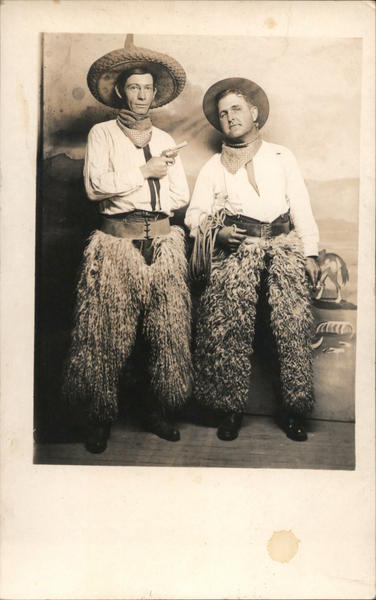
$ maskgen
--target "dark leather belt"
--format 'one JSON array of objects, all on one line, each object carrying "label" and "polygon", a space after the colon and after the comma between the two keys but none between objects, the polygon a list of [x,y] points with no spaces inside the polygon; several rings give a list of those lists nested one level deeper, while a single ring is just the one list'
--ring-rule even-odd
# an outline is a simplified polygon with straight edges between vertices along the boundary
[{"label": "dark leather belt", "polygon": [[235,215],[227,214],[224,221],[224,225],[227,226],[235,225],[241,229],[245,230],[247,236],[254,237],[262,237],[269,238],[288,233],[293,229],[289,211],[278,217],[270,223],[262,222],[239,214]]},{"label": "dark leather belt", "polygon": [[146,211],[135,211],[128,213],[123,213],[112,215],[101,215],[101,219],[100,230],[116,237],[126,238],[134,240],[148,240],[163,235],[167,235],[170,231],[170,221],[168,216],[164,213],[157,213]]}]

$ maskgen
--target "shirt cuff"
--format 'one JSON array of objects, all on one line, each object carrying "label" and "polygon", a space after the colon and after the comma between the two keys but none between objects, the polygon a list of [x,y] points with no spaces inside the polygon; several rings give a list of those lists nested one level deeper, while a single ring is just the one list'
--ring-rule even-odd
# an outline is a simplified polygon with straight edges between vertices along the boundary
[{"label": "shirt cuff", "polygon": [[[196,238],[197,234],[199,230],[199,227],[197,226],[191,229],[190,230],[189,236],[193,238]],[[188,227],[190,227],[187,224],[185,225]]]},{"label": "shirt cuff", "polygon": [[305,257],[314,256],[318,256],[318,244],[316,241],[308,240],[303,240],[303,244],[304,252]]}]

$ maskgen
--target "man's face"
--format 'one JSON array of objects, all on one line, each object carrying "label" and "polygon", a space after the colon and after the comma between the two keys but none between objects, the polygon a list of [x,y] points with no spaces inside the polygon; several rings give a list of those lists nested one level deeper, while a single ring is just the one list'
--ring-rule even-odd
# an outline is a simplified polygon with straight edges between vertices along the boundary
[{"label": "man's face", "polygon": [[125,97],[126,97],[129,109],[137,114],[143,115],[148,112],[155,95],[156,91],[153,84],[153,76],[149,73],[144,74],[132,74],[126,81],[124,88]]},{"label": "man's face", "polygon": [[229,93],[218,101],[218,113],[220,126],[225,136],[230,139],[248,141],[254,137],[257,131],[254,121],[257,117],[257,108],[252,106],[246,101],[244,97],[233,93]]}]

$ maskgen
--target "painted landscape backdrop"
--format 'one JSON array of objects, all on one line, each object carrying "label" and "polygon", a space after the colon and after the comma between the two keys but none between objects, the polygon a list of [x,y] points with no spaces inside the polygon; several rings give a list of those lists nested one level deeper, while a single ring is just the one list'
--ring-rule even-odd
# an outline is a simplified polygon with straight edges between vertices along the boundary
[{"label": "painted landscape backdrop", "polygon": [[[153,123],[171,134],[177,143],[186,140],[189,144],[181,153],[191,192],[200,167],[220,146],[220,136],[207,122],[202,112],[202,98],[208,86],[224,77],[241,76],[256,80],[268,93],[271,109],[269,119],[263,131],[265,140],[288,146],[298,158],[311,198],[312,206],[320,231],[320,247],[339,254],[347,264],[350,279],[343,291],[344,299],[357,305],[357,263],[359,180],[359,138],[361,45],[358,39],[290,39],[288,43],[283,38],[220,38],[204,36],[135,36],[135,44],[171,54],[183,64],[187,72],[187,84],[181,96],[170,105],[154,111]],[[62,362],[68,349],[76,276],[87,237],[96,226],[98,217],[95,206],[86,199],[82,178],[84,152],[88,132],[95,123],[116,117],[116,112],[99,104],[91,95],[86,85],[86,74],[92,62],[106,52],[123,46],[125,36],[46,34],[43,41],[42,120],[37,209],[37,280],[35,420],[40,436],[56,437],[64,420],[64,409],[59,398]],[[327,419],[355,420],[354,398],[356,310],[314,308],[316,324],[328,320],[350,322],[353,328],[354,336],[325,335],[321,344],[315,351],[315,384],[317,403],[314,416]],[[250,387],[249,411],[269,415],[274,409],[273,393],[260,365],[255,358],[255,376]],[[180,213],[174,218],[181,224],[184,214]]]}]

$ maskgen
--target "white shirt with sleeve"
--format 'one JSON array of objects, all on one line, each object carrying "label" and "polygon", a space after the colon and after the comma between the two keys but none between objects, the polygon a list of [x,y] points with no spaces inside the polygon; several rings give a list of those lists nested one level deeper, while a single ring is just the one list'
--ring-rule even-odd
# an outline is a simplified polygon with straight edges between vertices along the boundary
[{"label": "white shirt with sleeve", "polygon": [[232,175],[221,163],[220,154],[213,155],[202,168],[197,179],[191,201],[186,214],[185,223],[190,228],[192,237],[196,234],[197,228],[208,214],[212,214],[224,207],[230,214],[241,214],[260,221],[269,223],[289,209],[295,229],[303,244],[305,256],[317,255],[319,236],[317,225],[313,215],[307,189],[296,160],[291,151],[282,146],[263,141],[261,146],[253,159],[254,173],[259,195],[249,181],[245,166]]},{"label": "white shirt with sleeve", "polygon": [[[134,209],[152,211],[150,189],[147,180],[143,177],[140,167],[146,164],[143,149],[136,147],[120,128],[115,120],[111,120],[93,126],[89,133],[84,166],[84,180],[86,192],[90,200],[99,202],[99,211],[106,216],[136,210]],[[167,175],[160,179],[160,210],[171,216],[172,211],[184,206],[189,202],[189,190],[183,167],[178,155],[173,166],[168,167]],[[152,156],[160,156],[163,151],[176,145],[173,138],[165,132],[153,126],[151,139],[149,145]]]}]

